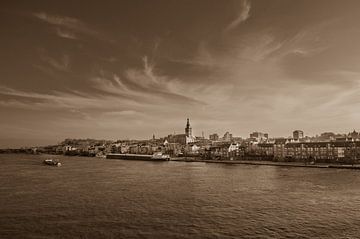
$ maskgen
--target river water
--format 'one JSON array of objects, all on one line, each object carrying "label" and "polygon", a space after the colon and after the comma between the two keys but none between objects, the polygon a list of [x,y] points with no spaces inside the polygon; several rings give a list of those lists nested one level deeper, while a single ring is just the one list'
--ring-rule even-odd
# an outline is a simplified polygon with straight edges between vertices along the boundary
[{"label": "river water", "polygon": [[177,162],[154,162],[111,160],[91,158],[55,156],[64,164],[59,168],[42,165],[42,160],[48,156],[28,155],[0,155],[0,238],[360,238],[360,171],[356,170],[276,167],[270,166],[236,165]]}]

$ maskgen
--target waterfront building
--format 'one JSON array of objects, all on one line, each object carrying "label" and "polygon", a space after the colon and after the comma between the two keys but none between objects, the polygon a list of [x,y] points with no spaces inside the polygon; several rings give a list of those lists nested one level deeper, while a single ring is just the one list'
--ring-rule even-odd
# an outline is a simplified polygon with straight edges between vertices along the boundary
[{"label": "waterfront building", "polygon": [[183,146],[182,144],[176,143],[166,143],[166,145],[164,147],[165,150],[164,153],[169,155],[173,157],[174,156],[178,156],[182,154]]},{"label": "waterfront building", "polygon": [[232,143],[222,142],[204,149],[204,153],[203,157],[206,159],[215,160],[236,160],[243,159],[245,151],[245,147],[241,146],[240,145],[236,143]]},{"label": "waterfront building", "polygon": [[194,143],[191,143],[185,146],[187,147],[184,148],[184,152],[186,156],[197,156],[199,154],[199,150],[202,148],[200,147]]},{"label": "waterfront building", "polygon": [[316,142],[293,142],[279,141],[274,143],[273,150],[275,159],[281,161],[296,161],[301,162],[305,161],[324,162],[328,163],[345,162],[358,162],[360,158],[360,141],[338,141]]},{"label": "waterfront building", "polygon": [[297,130],[293,131],[293,139],[297,141],[303,138],[304,136],[304,132],[301,130]]},{"label": "waterfront building", "polygon": [[256,146],[258,146],[258,149],[259,155],[266,156],[274,156],[274,143],[260,143]]},{"label": "waterfront building", "polygon": [[285,149],[284,151],[285,146],[288,141],[287,139],[283,138],[276,138],[273,147],[274,158],[277,160],[280,160],[285,158]]},{"label": "waterfront building", "polygon": [[228,152],[231,152],[237,150],[239,148],[239,144],[237,143],[231,143],[228,148]]},{"label": "waterfront building", "polygon": [[228,153],[228,159],[233,160],[243,160],[245,155],[245,147],[241,146],[240,145],[237,149],[232,151]]},{"label": "waterfront building", "polygon": [[189,119],[187,119],[187,121],[185,129],[185,134],[180,134],[168,135],[167,140],[170,143],[178,143],[184,145],[189,144],[187,143],[192,143],[196,142],[196,138],[192,133],[192,128],[191,128]]},{"label": "waterfront building", "polygon": [[127,145],[124,145],[120,146],[120,153],[126,154],[124,153],[129,153],[129,148],[131,148]]},{"label": "waterfront building", "polygon": [[354,129],[353,132],[349,133],[348,136],[349,137],[355,140],[358,140],[360,137],[360,133],[355,131]]},{"label": "waterfront building", "polygon": [[73,148],[71,145],[67,145],[63,147],[65,148],[62,150],[67,151],[72,151],[72,147]]},{"label": "waterfront building", "polygon": [[231,141],[232,139],[232,134],[231,134],[228,132],[226,132],[223,137],[222,139],[225,141]]},{"label": "waterfront building", "polygon": [[219,139],[219,135],[216,133],[209,135],[209,139],[212,141],[218,141]]},{"label": "waterfront building", "polygon": [[166,139],[167,142],[170,143],[180,143],[178,144],[186,145],[186,134],[177,134],[175,135],[171,134],[173,135],[168,135]]},{"label": "waterfront building", "polygon": [[245,150],[246,155],[246,159],[267,160],[272,160],[274,156],[274,143],[264,142],[255,142],[251,141],[247,143]]},{"label": "waterfront building", "polygon": [[328,141],[335,140],[336,136],[336,134],[332,132],[323,132],[325,133],[321,133],[321,135],[317,137],[317,140],[320,141]]},{"label": "waterfront building", "polygon": [[217,146],[212,146],[208,149],[205,152],[205,159],[218,160],[223,160],[228,158],[229,154],[228,149],[228,145],[215,145]]},{"label": "waterfront building", "polygon": [[268,133],[256,132],[254,132],[250,134],[250,138],[254,140],[259,142],[265,140],[269,139],[268,138]]}]

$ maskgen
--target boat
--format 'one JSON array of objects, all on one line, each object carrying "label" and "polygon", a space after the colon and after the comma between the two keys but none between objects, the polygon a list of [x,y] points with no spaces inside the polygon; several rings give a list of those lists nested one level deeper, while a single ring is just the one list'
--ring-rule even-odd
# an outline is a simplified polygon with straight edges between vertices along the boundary
[{"label": "boat", "polygon": [[45,164],[51,166],[55,166],[60,167],[61,165],[61,163],[56,160],[50,159],[46,159],[42,162]]},{"label": "boat", "polygon": [[156,153],[155,153],[152,155],[152,159],[157,160],[161,160],[168,161],[170,160],[170,156],[165,154],[163,154],[160,152]]},{"label": "boat", "polygon": [[135,154],[107,154],[106,157],[108,159],[117,159],[130,160],[134,160],[153,161],[168,161],[170,160],[170,156],[165,154],[163,154],[160,152],[156,153],[152,154],[154,155]]}]

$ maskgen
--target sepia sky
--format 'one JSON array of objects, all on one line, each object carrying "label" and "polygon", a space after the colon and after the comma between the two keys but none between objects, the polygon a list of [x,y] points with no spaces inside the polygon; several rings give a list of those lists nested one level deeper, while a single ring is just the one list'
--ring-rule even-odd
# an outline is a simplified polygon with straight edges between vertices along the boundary
[{"label": "sepia sky", "polygon": [[295,1],[281,0],[231,0],[227,1],[209,0],[49,1],[14,1],[6,0],[0,4],[0,147],[56,143],[65,138],[101,138],[106,139],[151,138],[153,133],[158,137],[174,133],[183,133],[188,116],[195,135],[231,132],[236,136],[247,137],[251,131],[267,131],[270,136],[289,136],[294,129],[303,129],[306,135],[314,135],[325,131],[346,132],[359,129],[360,110],[360,0],[302,0]]}]

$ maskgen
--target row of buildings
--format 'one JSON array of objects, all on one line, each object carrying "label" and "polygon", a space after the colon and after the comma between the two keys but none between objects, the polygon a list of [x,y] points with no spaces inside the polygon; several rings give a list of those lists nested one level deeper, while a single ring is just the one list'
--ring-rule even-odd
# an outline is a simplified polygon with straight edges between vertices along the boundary
[{"label": "row of buildings", "polygon": [[217,134],[211,134],[208,140],[203,135],[200,137],[194,137],[189,119],[187,119],[184,134],[172,134],[162,138],[156,139],[154,135],[151,140],[124,140],[112,141],[85,139],[84,140],[72,139],[66,139],[58,145],[34,148],[29,149],[25,152],[42,153],[49,153],[70,155],[93,156],[104,156],[109,153],[152,154],[159,152],[170,155],[172,157],[196,157],[209,160],[261,160],[284,161],[292,161],[317,163],[321,162],[334,163],[354,163],[359,162],[360,156],[360,134],[354,131],[346,135],[341,135],[327,132],[315,137],[308,137],[304,136],[304,132],[300,130],[293,131],[292,137],[286,138],[270,138],[269,134],[260,132],[252,132],[247,139],[235,137],[227,131],[222,138]]},{"label": "row of buildings", "polygon": [[[344,163],[348,162],[351,163],[358,162],[360,158],[360,134],[355,131],[346,135],[337,135],[329,132],[313,137],[305,137],[302,130],[294,130],[292,137],[286,138],[269,138],[269,133],[255,132],[251,133],[249,138],[245,139],[235,137],[227,131],[222,138],[217,134],[211,134],[208,139],[193,136],[189,120],[188,118],[185,129],[185,134],[173,135],[157,140],[153,138],[152,142],[146,143],[149,145],[153,144],[153,149],[146,152],[162,151],[174,157],[179,156],[183,156],[198,157],[203,159],[212,160],[264,160],[318,163],[324,162],[329,163]],[[137,152],[144,152],[142,147],[148,147],[144,145],[132,146],[137,148]],[[130,150],[131,153],[135,152]]]},{"label": "row of buildings", "polygon": [[222,160],[263,160],[289,162],[320,163],[358,163],[360,160],[360,141],[345,141],[323,142],[291,142],[286,139],[279,139],[272,143],[253,143],[244,141],[240,144],[236,143],[216,145],[212,145],[205,148],[204,153],[205,154],[200,156],[205,159]]},{"label": "row of buildings", "polygon": [[[198,156],[204,159],[215,160],[264,160],[313,163],[357,163],[360,159],[360,134],[354,130],[354,131],[346,135],[342,135],[326,132],[319,136],[311,137],[305,137],[303,130],[294,130],[292,136],[288,138],[269,138],[269,133],[257,132],[251,133],[249,138],[245,139],[238,138],[227,132],[221,137],[217,134],[211,134],[208,140],[199,141],[195,136],[191,142],[186,142],[186,146],[179,147],[181,154],[186,155]],[[185,135],[192,136],[192,133],[188,134],[190,125],[188,118],[185,130]]]}]

